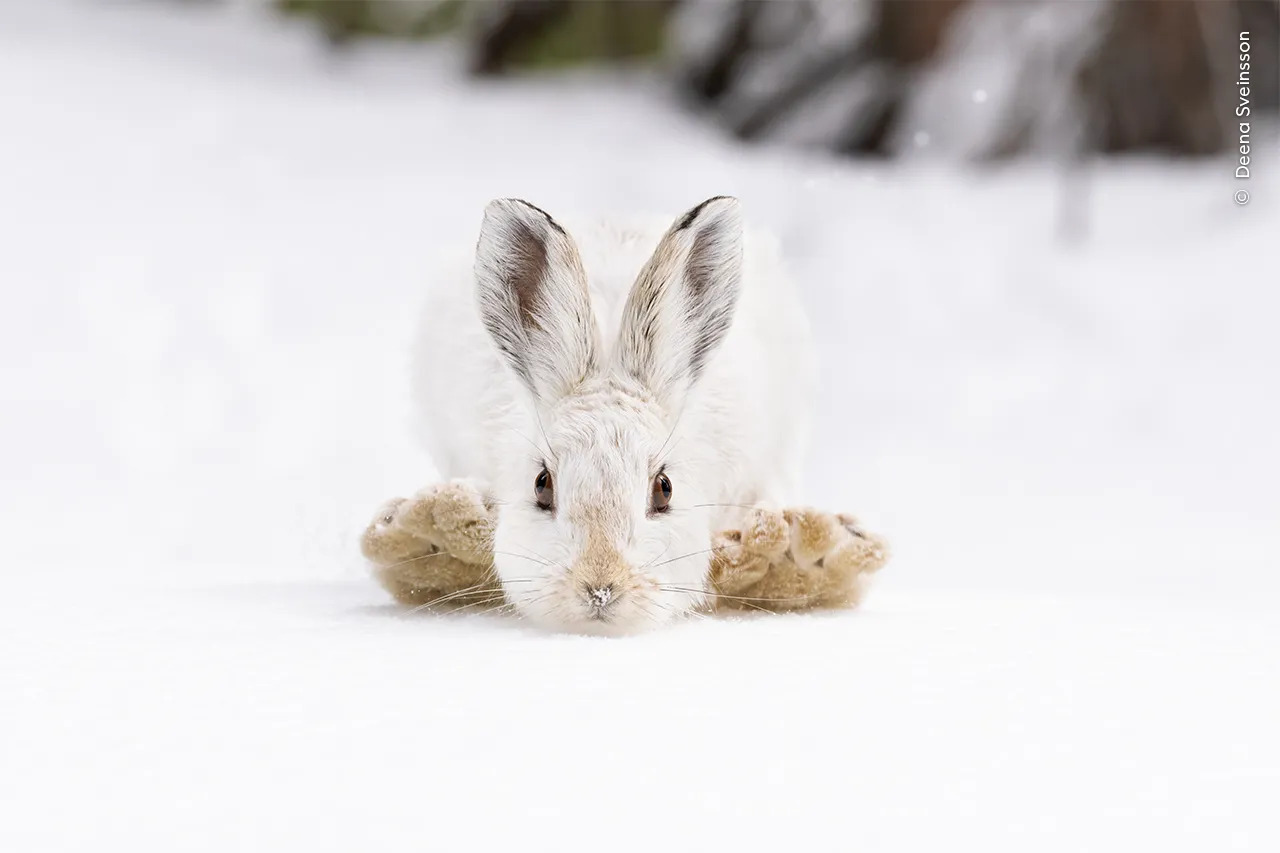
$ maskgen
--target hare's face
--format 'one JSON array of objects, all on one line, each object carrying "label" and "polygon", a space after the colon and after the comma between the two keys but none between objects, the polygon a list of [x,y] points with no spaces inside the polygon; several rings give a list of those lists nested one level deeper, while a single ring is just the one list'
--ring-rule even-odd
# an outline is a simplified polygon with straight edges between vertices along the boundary
[{"label": "hare's face", "polygon": [[507,597],[525,617],[553,628],[592,633],[627,633],[660,624],[702,603],[709,562],[709,512],[701,503],[693,469],[682,461],[678,439],[657,405],[617,391],[603,388],[565,398],[545,423],[546,435],[531,434],[533,445],[525,444],[527,461],[504,485],[495,545],[497,570]]},{"label": "hare's face", "polygon": [[711,481],[688,451],[706,438],[692,435],[681,449],[680,418],[689,393],[731,325],[741,274],[741,228],[736,200],[714,197],[684,214],[658,243],[627,298],[614,346],[602,347],[580,254],[571,236],[544,211],[518,200],[498,200],[488,206],[477,249],[475,271],[479,312],[497,350],[525,389],[529,431],[512,439],[503,458],[505,472],[496,487],[501,503],[494,556],[507,595],[523,613],[545,624],[575,630],[620,633],[661,622],[702,602],[711,533],[699,483]]}]

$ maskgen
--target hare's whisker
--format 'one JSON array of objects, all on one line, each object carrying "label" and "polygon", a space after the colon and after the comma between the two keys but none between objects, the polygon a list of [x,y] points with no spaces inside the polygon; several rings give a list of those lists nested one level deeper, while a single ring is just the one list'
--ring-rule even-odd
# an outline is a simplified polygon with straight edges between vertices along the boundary
[{"label": "hare's whisker", "polygon": [[516,603],[530,606],[539,603],[556,594],[557,591],[553,589],[536,596],[534,598]]},{"label": "hare's whisker", "polygon": [[[486,579],[470,586],[453,592],[411,609],[410,614],[434,607],[465,596],[486,593],[491,593],[503,594],[502,585],[496,579]],[[540,578],[513,578],[502,582],[510,584],[540,582]]]},{"label": "hare's whisker", "polygon": [[[677,416],[676,420],[659,450],[654,456],[663,458],[659,466],[666,464],[667,457],[662,457],[663,452],[671,438],[674,434],[683,416],[684,409],[683,407]],[[679,440],[676,442],[678,447]],[[674,450],[674,445],[672,449]]]},{"label": "hare's whisker", "polygon": [[[509,430],[515,433],[529,444],[538,452],[540,456],[551,458],[552,456],[548,447],[540,447],[516,428],[508,426]],[[545,439],[545,431],[544,436]]]},{"label": "hare's whisker", "polygon": [[492,605],[483,610],[474,612],[468,612],[464,615],[471,617],[480,617],[501,611],[505,608],[509,608],[513,606],[510,602],[504,602],[495,603],[491,600],[486,602],[476,602],[468,604],[458,608],[456,612],[461,613],[470,607],[487,604]]},{"label": "hare's whisker", "polygon": [[541,417],[540,411],[535,407],[534,412],[536,420],[545,443],[546,451],[547,455],[558,468],[559,466],[559,460],[555,455],[551,448],[551,443],[546,433]]},{"label": "hare's whisker", "polygon": [[532,556],[508,551],[499,551],[495,550],[492,552],[496,555],[503,555],[530,560],[544,566],[549,566],[554,564],[536,556]]},{"label": "hare's whisker", "polygon": [[780,598],[775,598],[740,596],[716,592],[711,590],[697,590],[690,588],[671,586],[663,586],[659,588],[666,591],[698,594],[733,600],[784,603],[807,601],[812,600],[812,596],[800,596]]},{"label": "hare's whisker", "polygon": [[423,610],[428,610],[458,599],[471,596],[486,595],[493,595],[492,588],[480,588],[476,587],[461,590],[417,606],[408,611],[409,614],[417,613]]},{"label": "hare's whisker", "polygon": [[641,572],[653,565],[655,561],[659,559],[669,551],[670,545],[668,544],[662,551],[653,558],[635,570],[636,573]]},{"label": "hare's whisker", "polygon": [[388,565],[377,567],[383,570],[388,570],[412,563],[430,558],[446,556],[452,556],[451,552],[443,551],[425,554],[410,558]]},{"label": "hare's whisker", "polygon": [[669,563],[695,556],[710,553],[714,551],[714,548],[710,548],[692,552],[654,564],[654,568],[669,564]]},{"label": "hare's whisker", "polygon": [[520,547],[534,556],[544,561],[544,565],[553,565],[568,573],[569,569],[560,562],[549,558],[525,546],[521,545]]}]

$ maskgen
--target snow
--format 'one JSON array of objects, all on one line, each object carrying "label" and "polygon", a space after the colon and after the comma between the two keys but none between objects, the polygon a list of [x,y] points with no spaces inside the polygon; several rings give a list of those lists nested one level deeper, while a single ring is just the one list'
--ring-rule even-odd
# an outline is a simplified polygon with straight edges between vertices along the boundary
[{"label": "snow", "polygon": [[1091,604],[1083,609],[1031,598],[884,593],[861,615],[695,623],[621,642],[543,635],[497,620],[399,619],[373,590],[351,585],[258,585],[115,591],[104,602],[76,596],[17,616],[33,631],[15,638],[31,649],[17,668],[3,736],[7,849],[467,849],[680,849],[828,849],[840,843],[873,849],[929,849],[983,836],[997,849],[1268,849],[1277,773],[1274,672],[1258,649],[1275,640],[1274,623],[1225,613]]},{"label": "snow", "polygon": [[[0,849],[132,849],[622,849],[935,848],[1273,850],[1280,838],[1269,812],[1280,793],[1280,589],[1274,249],[1280,169],[1257,168],[1248,207],[1235,206],[1229,164],[1123,160],[1070,170],[1032,163],[998,171],[851,163],[773,147],[740,148],[671,103],[655,80],[614,74],[472,85],[449,50],[382,46],[329,56],[311,31],[245,10],[48,3],[6,7],[0,35],[0,275],[6,302],[0,317]],[[503,619],[405,617],[366,579],[354,539],[377,504],[433,478],[409,431],[404,378],[412,318],[439,249],[472,240],[486,199],[520,194],[553,211],[588,207],[674,211],[727,190],[778,232],[804,286],[827,370],[810,480],[813,504],[851,509],[894,541],[896,557],[859,613],[700,621],[625,640],[545,635]],[[954,110],[976,107],[963,80]]]}]

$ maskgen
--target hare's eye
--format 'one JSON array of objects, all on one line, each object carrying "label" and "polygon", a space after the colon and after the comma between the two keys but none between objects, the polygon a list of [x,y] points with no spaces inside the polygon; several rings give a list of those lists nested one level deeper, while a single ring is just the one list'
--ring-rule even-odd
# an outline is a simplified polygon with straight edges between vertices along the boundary
[{"label": "hare's eye", "polygon": [[672,483],[665,473],[660,473],[653,479],[651,497],[651,512],[664,512],[668,510],[672,492]]},{"label": "hare's eye", "polygon": [[551,510],[554,503],[554,488],[550,472],[545,468],[540,471],[535,480],[534,487],[535,497],[538,507],[544,510]]}]

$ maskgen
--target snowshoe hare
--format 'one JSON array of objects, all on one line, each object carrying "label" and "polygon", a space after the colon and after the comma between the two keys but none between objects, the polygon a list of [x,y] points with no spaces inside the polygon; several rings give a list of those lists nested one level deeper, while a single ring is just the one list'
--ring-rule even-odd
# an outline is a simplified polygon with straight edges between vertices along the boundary
[{"label": "snowshoe hare", "polygon": [[415,406],[422,434],[443,476],[462,480],[497,510],[492,535],[493,569],[507,600],[525,617],[552,628],[593,633],[624,633],[668,620],[708,601],[714,534],[743,527],[754,507],[775,508],[794,500],[815,384],[815,361],[806,317],[771,241],[745,230],[737,199],[716,196],[687,211],[668,226],[561,223],[536,206],[514,198],[492,201],[485,210],[472,268],[438,282],[430,295],[415,352]]}]

